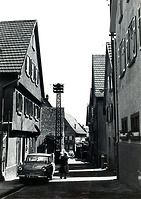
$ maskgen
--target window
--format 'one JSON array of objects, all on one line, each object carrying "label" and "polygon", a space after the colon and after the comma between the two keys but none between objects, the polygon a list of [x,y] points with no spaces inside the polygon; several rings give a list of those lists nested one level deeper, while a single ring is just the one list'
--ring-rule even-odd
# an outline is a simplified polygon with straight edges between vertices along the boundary
[{"label": "window", "polygon": [[33,115],[33,105],[32,101],[28,100],[28,108],[29,114],[29,118],[32,119]]},{"label": "window", "polygon": [[139,132],[139,113],[139,112],[132,115],[131,116],[131,131],[134,132]]},{"label": "window", "polygon": [[138,25],[139,31],[139,39],[140,51],[141,49],[141,3],[138,9],[138,21],[139,27]]},{"label": "window", "polygon": [[112,122],[113,120],[113,104],[109,104],[109,106],[107,108],[107,122]]},{"label": "window", "polygon": [[34,82],[37,87],[39,83],[39,74],[38,69],[35,64],[29,56],[27,55],[25,62],[25,71],[28,77],[30,77],[33,82]]},{"label": "window", "polygon": [[30,71],[29,73],[30,69],[30,57],[27,55],[25,62],[25,71],[28,77],[30,76]]},{"label": "window", "polygon": [[121,120],[122,126],[122,132],[123,134],[128,133],[128,122],[127,118],[128,117],[124,118]]},{"label": "window", "polygon": [[111,73],[108,77],[108,89],[110,93],[113,89],[113,83],[112,79],[112,75]]},{"label": "window", "polygon": [[36,67],[34,63],[32,61],[32,73],[31,78],[33,82],[36,82]]},{"label": "window", "polygon": [[68,140],[68,138],[69,137],[65,136],[65,140]]},{"label": "window", "polygon": [[34,104],[34,117],[37,122],[40,118],[40,109],[38,105]]},{"label": "window", "polygon": [[26,119],[28,116],[31,120],[33,118],[34,108],[33,102],[28,99],[25,97],[24,100],[24,112]]},{"label": "window", "polygon": [[126,39],[122,39],[122,40],[119,47],[118,52],[118,56],[119,70],[119,78],[122,78],[124,76],[126,69],[126,50],[125,43],[126,45],[125,40]]},{"label": "window", "polygon": [[119,0],[119,25],[121,23],[123,16],[123,0]]},{"label": "window", "polygon": [[19,115],[23,114],[22,113],[23,107],[23,98],[21,93],[17,92],[16,93],[16,110]]},{"label": "window", "polygon": [[36,74],[35,83],[37,87],[39,83],[39,75],[37,67],[36,66],[36,70],[35,74],[36,72],[35,76]]},{"label": "window", "polygon": [[128,28],[128,30],[126,34],[126,62],[128,67],[129,67],[134,63],[137,52],[137,45],[136,30],[136,17],[133,17],[133,18]]},{"label": "window", "polygon": [[28,99],[26,98],[24,98],[24,111],[25,117],[28,117],[29,113],[28,112]]},{"label": "window", "polygon": [[73,150],[73,145],[69,145],[69,150]]},{"label": "window", "polygon": [[73,140],[73,136],[69,136],[69,140]]},{"label": "window", "polygon": [[25,62],[25,71],[27,75],[27,76],[32,78],[32,59],[27,55]]},{"label": "window", "polygon": [[34,52],[35,50],[35,35],[33,33],[32,38],[32,48]]}]

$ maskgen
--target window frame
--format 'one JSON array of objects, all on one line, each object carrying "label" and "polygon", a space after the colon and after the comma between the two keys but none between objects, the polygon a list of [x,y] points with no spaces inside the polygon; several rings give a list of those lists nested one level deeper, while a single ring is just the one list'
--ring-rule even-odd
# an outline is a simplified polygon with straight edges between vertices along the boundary
[{"label": "window frame", "polygon": [[26,118],[30,117],[29,116],[28,105],[28,100],[25,96],[24,98],[24,113]]},{"label": "window frame", "polygon": [[30,77],[30,59],[29,55],[27,55],[25,61],[25,71],[27,76]]},{"label": "window frame", "polygon": [[132,65],[135,61],[135,59],[137,55],[137,37],[136,22],[136,17],[135,15],[132,19],[130,24],[126,33],[126,61],[127,67],[131,67]]},{"label": "window frame", "polygon": [[35,45],[36,47],[35,42],[35,34],[33,32],[32,37],[32,50],[35,51]]},{"label": "window frame", "polygon": [[36,104],[34,104],[34,119],[37,121],[41,120],[40,119],[40,107]]},{"label": "window frame", "polygon": [[141,51],[141,3],[138,8],[138,24],[139,38],[139,48]]},{"label": "window frame", "polygon": [[107,108],[107,122],[109,122],[109,123],[113,121],[113,104],[111,102]]},{"label": "window frame", "polygon": [[18,91],[16,91],[16,110],[18,115],[22,115],[23,109],[23,98],[22,94]]},{"label": "window frame", "polygon": [[[131,132],[140,132],[140,125],[139,125],[139,112],[133,114],[130,116],[130,122],[131,122]],[[138,120],[138,122],[137,121]],[[138,118],[138,119],[137,118]],[[137,124],[138,123],[138,124]],[[138,125],[138,126],[137,125]]]},{"label": "window frame", "polygon": [[118,19],[119,24],[120,24],[123,18],[123,0],[119,0],[119,21]]},{"label": "window frame", "polygon": [[124,75],[126,71],[126,40],[127,39],[123,38],[119,46],[118,51],[118,56],[119,70],[119,78],[121,79]]},{"label": "window frame", "polygon": [[127,134],[128,132],[128,117],[123,118],[121,119],[122,131],[123,135]]}]

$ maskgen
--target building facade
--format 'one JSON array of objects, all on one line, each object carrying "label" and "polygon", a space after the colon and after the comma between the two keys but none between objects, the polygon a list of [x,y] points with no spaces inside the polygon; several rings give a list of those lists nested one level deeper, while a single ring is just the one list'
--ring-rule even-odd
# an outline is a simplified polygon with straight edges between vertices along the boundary
[{"label": "building facade", "polygon": [[[38,147],[37,151],[40,152],[55,153],[55,149],[56,131],[56,108],[51,106],[50,102],[49,104],[48,95],[45,99],[45,103],[42,106],[41,123],[41,132],[40,136],[39,136],[37,141],[38,143]],[[60,136],[61,142],[60,151],[64,149],[64,108],[61,108],[61,138]]]},{"label": "building facade", "polygon": [[65,121],[64,138],[64,145],[65,150],[69,153],[73,152],[74,153],[76,158],[83,158],[83,148],[82,150],[83,144],[87,136],[87,133],[81,126],[74,117],[73,117],[69,114],[65,114]]},{"label": "building facade", "polygon": [[110,25],[111,39],[114,40],[114,44],[112,47],[114,54],[115,59],[114,63],[114,67],[117,72],[116,81],[117,89],[118,93],[117,98],[118,111],[117,122],[118,120],[117,136],[119,137],[118,148],[119,175],[119,179],[125,183],[129,184],[133,186],[137,187],[141,185],[141,163],[140,159],[141,151],[141,137],[140,133],[141,125],[141,115],[140,117],[141,109],[140,103],[141,99],[140,91],[141,85],[141,69],[140,65],[141,61],[141,1],[139,0],[134,1],[130,0],[111,0],[111,18]]},{"label": "building facade", "polygon": [[105,158],[107,154],[106,149],[106,132],[105,128],[106,118],[103,110],[104,102],[104,89],[105,69],[105,55],[92,55],[92,85],[90,95],[90,99],[89,104],[87,108],[87,118],[86,125],[89,126],[89,160],[93,163],[95,167],[100,167],[101,165],[101,157],[105,156]]},{"label": "building facade", "polygon": [[106,116],[106,129],[107,147],[107,165],[108,169],[112,170],[116,170],[116,160],[117,156],[116,143],[116,139],[115,120],[115,107],[114,92],[115,94],[113,79],[114,81],[114,73],[112,59],[112,55],[111,42],[107,42],[106,45],[106,49],[105,68],[105,78],[104,97],[104,108]]},{"label": "building facade", "polygon": [[0,111],[0,128],[1,134],[0,141],[1,145],[0,158],[1,171],[1,175],[3,174],[5,178],[9,176],[12,177],[16,176],[17,171],[16,170],[18,164],[23,161],[28,153],[32,152],[36,152],[36,142],[37,138],[40,133],[40,108],[44,98],[44,92],[42,72],[38,31],[37,20],[26,20],[24,21],[10,21],[0,22],[0,32],[2,36],[0,39]]}]

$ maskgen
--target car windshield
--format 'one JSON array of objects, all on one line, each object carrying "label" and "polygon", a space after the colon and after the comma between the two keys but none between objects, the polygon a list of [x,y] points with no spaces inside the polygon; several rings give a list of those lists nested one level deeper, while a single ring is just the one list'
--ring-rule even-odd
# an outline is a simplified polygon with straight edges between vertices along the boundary
[{"label": "car windshield", "polygon": [[48,157],[43,156],[29,155],[28,155],[26,159],[27,162],[34,162],[32,161],[40,162],[44,162],[48,163]]}]

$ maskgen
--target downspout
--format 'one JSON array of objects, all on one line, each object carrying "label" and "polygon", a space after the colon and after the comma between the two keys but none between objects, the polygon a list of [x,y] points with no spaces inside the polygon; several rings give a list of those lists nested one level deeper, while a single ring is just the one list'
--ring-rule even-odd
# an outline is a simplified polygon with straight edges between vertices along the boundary
[{"label": "downspout", "polygon": [[119,129],[118,112],[118,101],[117,84],[117,76],[116,72],[117,68],[116,60],[116,56],[115,45],[116,47],[115,38],[115,34],[112,34],[111,32],[111,39],[112,53],[112,57],[113,73],[113,90],[114,106],[114,112],[115,126],[114,124],[115,128],[115,148],[116,152],[115,150],[116,160],[116,173],[118,180],[119,178],[119,156],[118,152],[119,136]]}]

